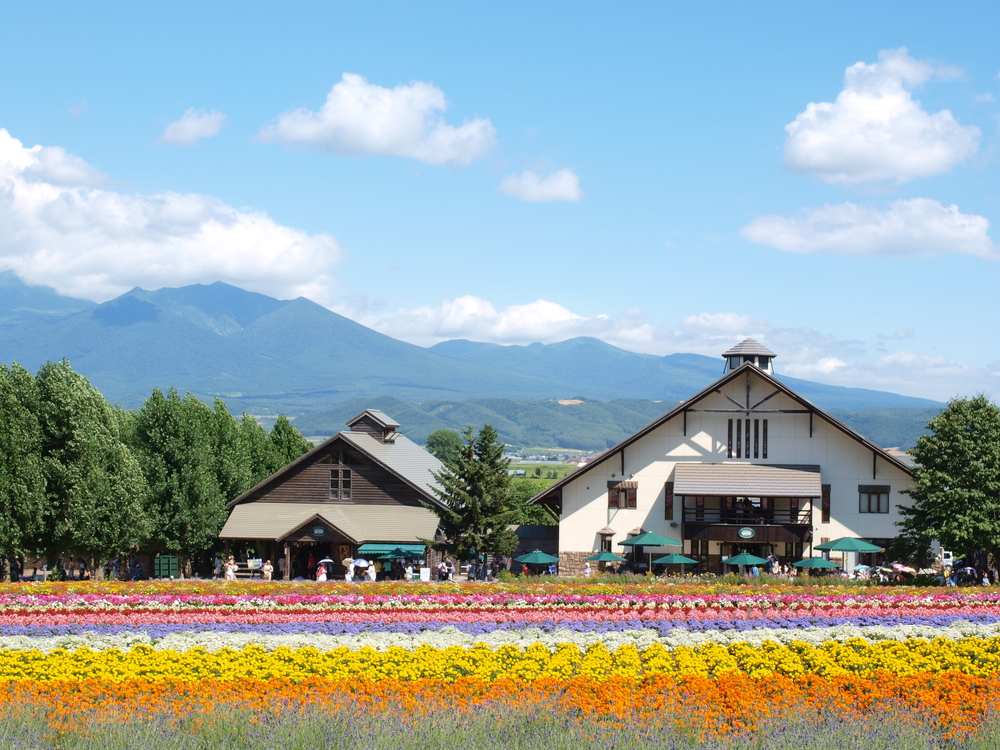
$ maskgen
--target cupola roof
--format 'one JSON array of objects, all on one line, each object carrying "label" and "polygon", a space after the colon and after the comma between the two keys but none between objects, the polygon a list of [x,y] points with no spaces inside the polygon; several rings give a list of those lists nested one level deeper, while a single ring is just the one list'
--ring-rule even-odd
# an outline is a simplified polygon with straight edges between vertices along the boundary
[{"label": "cupola roof", "polygon": [[757,356],[776,357],[775,353],[752,338],[748,338],[743,341],[722,354],[723,357],[738,356]]}]

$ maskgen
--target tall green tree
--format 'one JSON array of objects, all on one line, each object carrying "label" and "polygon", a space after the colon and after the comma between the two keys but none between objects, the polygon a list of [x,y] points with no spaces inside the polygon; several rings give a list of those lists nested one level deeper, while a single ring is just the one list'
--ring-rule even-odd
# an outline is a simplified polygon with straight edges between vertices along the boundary
[{"label": "tall green tree", "polygon": [[282,456],[278,451],[267,432],[251,415],[243,414],[239,423],[239,430],[249,462],[251,487],[270,475],[286,464]]},{"label": "tall green tree", "polygon": [[516,514],[512,507],[512,490],[507,461],[504,457],[504,445],[498,440],[496,430],[490,425],[484,425],[476,436],[470,426],[463,433],[463,444],[456,459],[435,475],[439,486],[433,489],[441,504],[424,503],[427,507],[438,515],[445,541],[422,540],[434,549],[465,559],[472,553],[502,555],[514,554],[519,539],[508,527],[516,522]]},{"label": "tall green tree", "polygon": [[86,378],[72,370],[68,361],[43,365],[36,378],[39,400],[39,420],[42,431],[43,464],[46,478],[47,507],[45,535],[50,556],[66,551],[85,556],[99,578],[103,572],[103,563],[111,557],[125,554],[145,541],[152,528],[146,510],[148,487],[138,462],[122,439],[120,420],[111,406]]},{"label": "tall green tree", "polygon": [[[14,364],[10,369],[0,364],[0,477],[0,554],[8,564],[11,558],[27,554],[39,554],[44,530],[44,519],[47,511],[46,484],[42,452],[42,432],[38,417],[39,397],[34,377],[21,366]],[[8,566],[0,574],[5,579],[10,572]]]},{"label": "tall green tree", "polygon": [[433,455],[446,465],[450,465],[458,458],[463,446],[462,436],[458,432],[448,429],[439,429],[429,434],[425,444],[427,451]]},{"label": "tall green tree", "polygon": [[214,415],[207,405],[189,393],[182,398],[173,388],[166,395],[156,388],[140,409],[136,420],[134,441],[150,490],[147,508],[153,524],[150,545],[151,551],[180,553],[185,559],[202,552],[214,542],[226,518],[225,500],[217,478],[214,432],[215,428]]},{"label": "tall green tree", "polygon": [[911,453],[915,458],[915,484],[905,492],[913,499],[912,507],[900,506],[904,534],[912,539],[937,540],[946,548],[970,556],[977,551],[990,553],[998,560],[1000,551],[1000,409],[981,394],[971,399],[953,399],[939,415],[927,423],[931,434],[920,437]]},{"label": "tall green tree", "polygon": [[314,445],[301,434],[290,422],[283,413],[278,418],[272,428],[269,436],[282,462],[277,468],[281,468],[313,449]]}]

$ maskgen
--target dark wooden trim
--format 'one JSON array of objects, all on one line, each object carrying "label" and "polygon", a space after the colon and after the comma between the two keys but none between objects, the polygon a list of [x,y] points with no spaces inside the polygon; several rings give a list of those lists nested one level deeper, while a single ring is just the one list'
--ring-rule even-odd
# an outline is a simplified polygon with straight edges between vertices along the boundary
[{"label": "dark wooden trim", "polygon": [[759,406],[767,401],[776,395],[780,394],[780,390],[776,390],[770,394],[759,401],[751,407],[751,411],[756,410]]},{"label": "dark wooden trim", "polygon": [[736,406],[739,407],[738,411],[744,411],[744,405],[729,396],[721,391],[720,389],[716,389],[715,393],[722,396]]},{"label": "dark wooden trim", "polygon": [[685,525],[683,538],[687,540],[703,540],[723,542],[772,543],[790,542],[795,543],[804,543],[810,527],[803,525],[756,525],[752,527],[756,533],[754,538],[750,540],[741,539],[738,534],[741,525],[703,524],[688,522]]},{"label": "dark wooden trim", "polygon": [[858,485],[858,492],[861,494],[887,494],[891,492],[891,485]]}]

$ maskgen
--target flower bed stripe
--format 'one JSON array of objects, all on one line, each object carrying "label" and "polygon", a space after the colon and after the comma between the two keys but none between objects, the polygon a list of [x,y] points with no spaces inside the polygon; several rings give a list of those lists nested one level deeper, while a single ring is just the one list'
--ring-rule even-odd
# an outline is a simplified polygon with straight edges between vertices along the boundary
[{"label": "flower bed stripe", "polygon": [[681,646],[670,649],[659,643],[640,649],[628,643],[612,651],[599,642],[584,649],[572,644],[561,644],[550,650],[538,642],[523,649],[508,645],[493,649],[481,644],[471,648],[418,646],[413,651],[393,646],[381,652],[367,646],[355,651],[343,647],[324,652],[314,648],[278,648],[270,652],[257,645],[211,652],[198,648],[179,651],[138,646],[127,651],[79,649],[68,651],[9,650],[0,652],[0,681],[87,679],[115,682],[134,679],[212,680],[217,681],[282,678],[296,681],[319,677],[341,681],[361,677],[372,680],[402,680],[435,679],[449,681],[468,676],[485,680],[512,679],[528,682],[544,678],[591,678],[669,676],[717,677],[730,672],[741,672],[751,677],[815,675],[830,677],[847,674],[869,676],[881,673],[904,675],[956,672],[986,677],[1000,672],[1000,637],[986,639],[885,641],[874,643],[857,640],[844,642],[828,641],[818,646],[798,641],[785,646],[769,640],[760,645],[707,643],[694,647]]}]

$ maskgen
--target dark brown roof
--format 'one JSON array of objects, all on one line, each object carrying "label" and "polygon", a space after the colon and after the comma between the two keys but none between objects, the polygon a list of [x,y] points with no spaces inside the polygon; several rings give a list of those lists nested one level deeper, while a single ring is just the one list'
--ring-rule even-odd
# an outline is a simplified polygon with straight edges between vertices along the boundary
[{"label": "dark brown roof", "polygon": [[776,357],[775,353],[752,338],[748,338],[743,341],[722,354],[723,357],[736,356],[761,356]]},{"label": "dark brown roof", "polygon": [[529,500],[529,504],[540,501],[605,461],[613,457],[630,445],[693,406],[697,402],[709,396],[728,382],[747,372],[752,373],[813,412],[817,416],[861,444],[887,462],[913,478],[913,473],[910,466],[884,449],[876,445],[835,418],[823,411],[763,370],[750,363],[745,363],[739,367],[726,373],[723,377],[711,384],[694,396],[610,449],[577,471],[569,474]]}]

